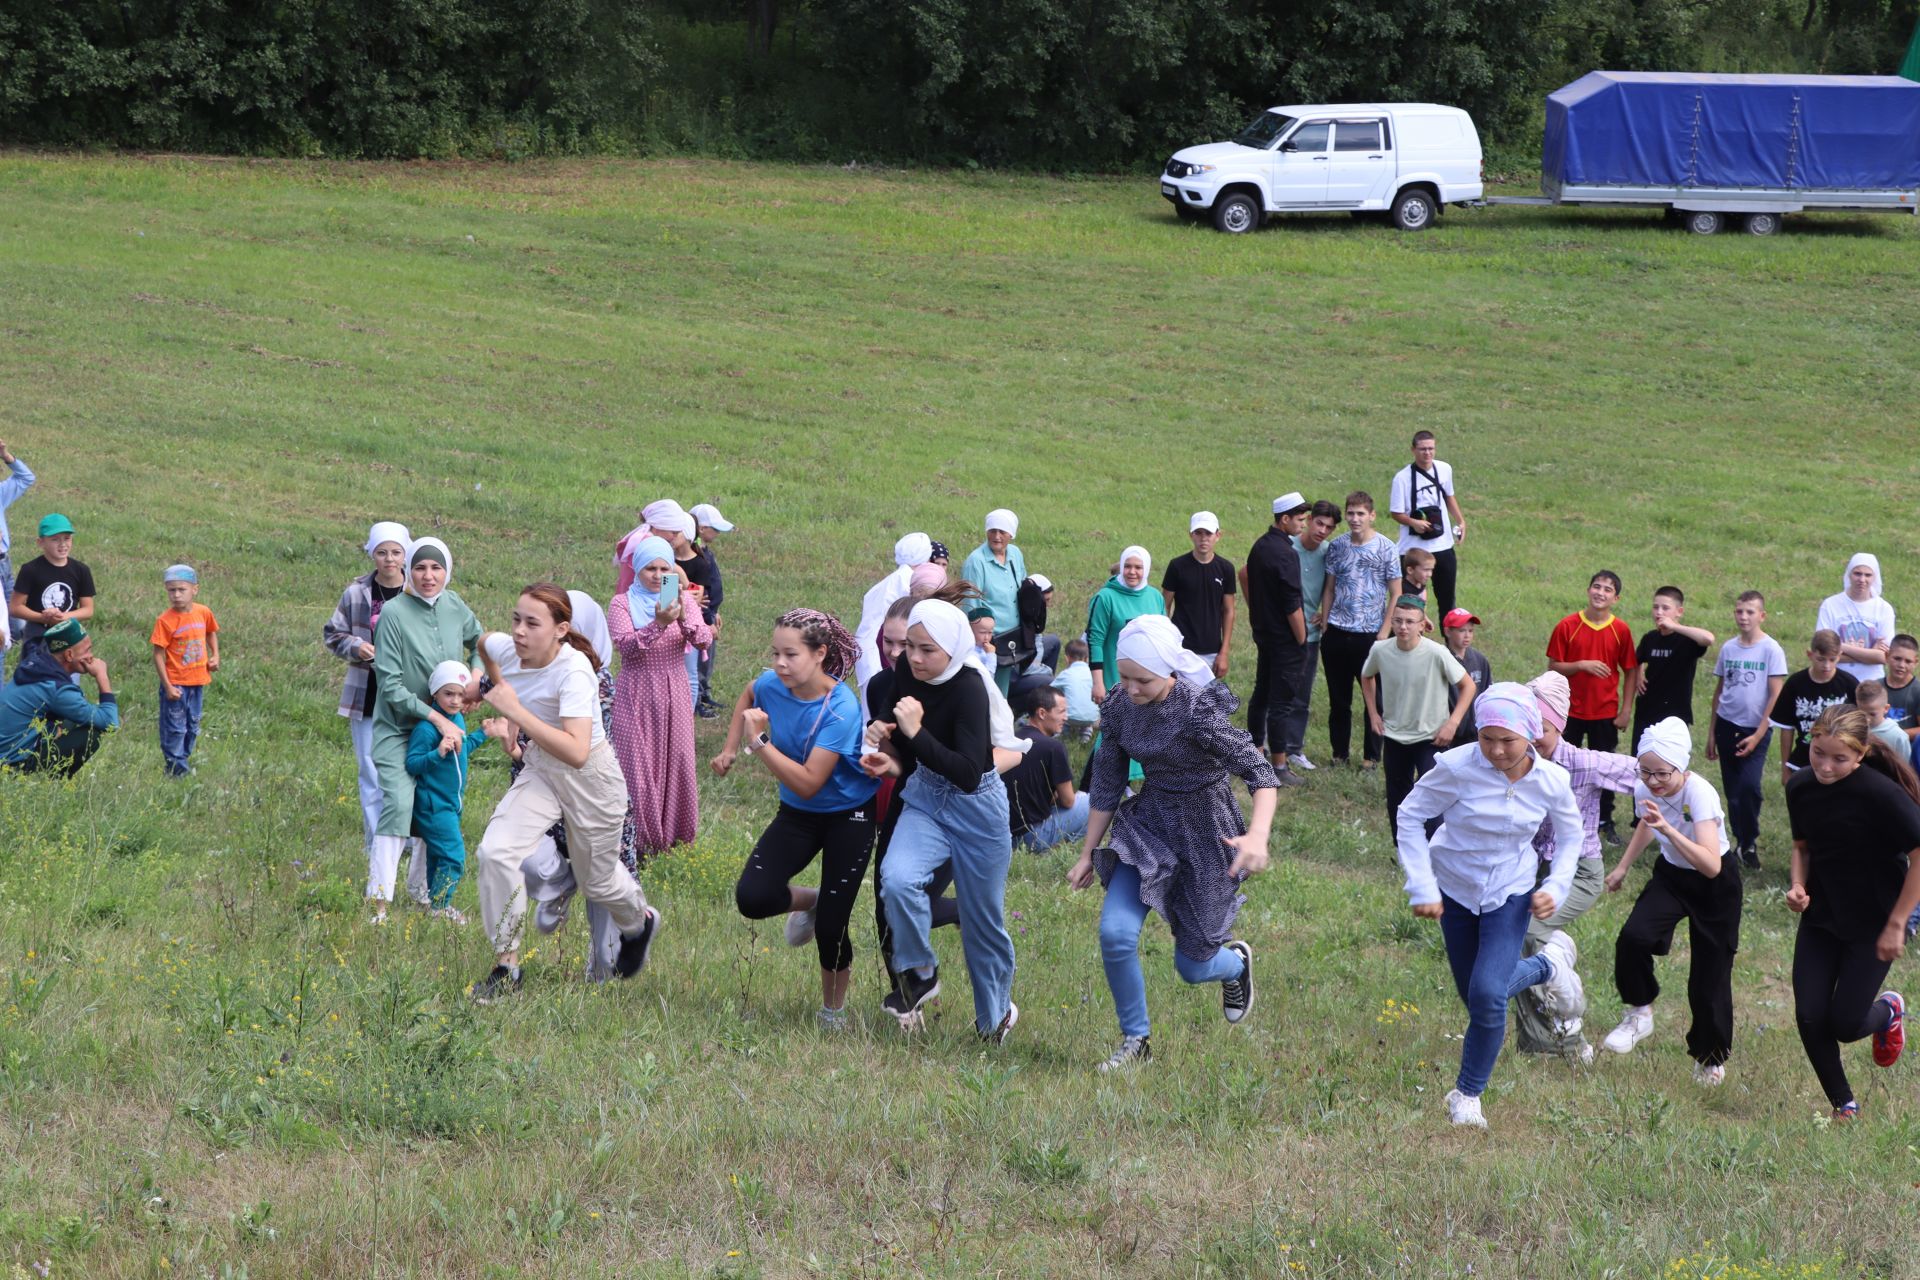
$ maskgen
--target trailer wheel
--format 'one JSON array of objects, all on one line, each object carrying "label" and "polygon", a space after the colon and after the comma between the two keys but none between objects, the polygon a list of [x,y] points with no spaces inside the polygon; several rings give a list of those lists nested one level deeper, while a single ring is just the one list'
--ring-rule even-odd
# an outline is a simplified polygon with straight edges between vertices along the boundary
[{"label": "trailer wheel", "polygon": [[1396,227],[1404,231],[1416,231],[1426,229],[1432,225],[1437,211],[1433,198],[1423,189],[1414,187],[1402,191],[1394,198],[1389,216]]},{"label": "trailer wheel", "polygon": [[1251,196],[1243,192],[1236,192],[1217,201],[1213,207],[1212,216],[1213,224],[1218,231],[1230,234],[1245,234],[1255,230],[1261,225],[1262,211],[1258,202]]},{"label": "trailer wheel", "polygon": [[1746,215],[1744,219],[1744,230],[1749,234],[1757,236],[1769,236],[1777,233],[1781,225],[1781,215],[1768,212],[1757,212]]},{"label": "trailer wheel", "polygon": [[1718,233],[1722,228],[1724,222],[1723,215],[1717,212],[1707,211],[1691,211],[1686,213],[1685,226],[1689,232],[1700,235],[1710,235]]}]

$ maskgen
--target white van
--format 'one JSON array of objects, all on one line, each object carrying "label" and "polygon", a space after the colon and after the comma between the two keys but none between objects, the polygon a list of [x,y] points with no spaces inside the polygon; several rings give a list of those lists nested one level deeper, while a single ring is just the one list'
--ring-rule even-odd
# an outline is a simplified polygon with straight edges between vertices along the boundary
[{"label": "white van", "polygon": [[1284,105],[1262,113],[1232,140],[1182,149],[1167,162],[1160,180],[1160,191],[1184,221],[1210,217],[1218,231],[1239,234],[1257,229],[1269,213],[1319,211],[1386,212],[1403,231],[1428,228],[1446,204],[1479,200],[1483,194],[1482,151],[1476,128],[1465,111],[1432,103]]}]

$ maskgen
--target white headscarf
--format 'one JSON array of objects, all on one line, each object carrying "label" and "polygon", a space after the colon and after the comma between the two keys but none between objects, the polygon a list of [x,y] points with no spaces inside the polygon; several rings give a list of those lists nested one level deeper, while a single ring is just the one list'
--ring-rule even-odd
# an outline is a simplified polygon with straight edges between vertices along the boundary
[{"label": "white headscarf", "polygon": [[914,532],[900,538],[894,545],[894,561],[896,565],[908,569],[929,562],[932,556],[932,540],[925,532]]},{"label": "white headscarf", "polygon": [[1679,770],[1687,770],[1691,749],[1691,738],[1689,726],[1679,718],[1670,716],[1657,722],[1642,732],[1636,751],[1641,755],[1654,755]]},{"label": "white headscarf", "polygon": [[971,668],[983,682],[989,701],[991,743],[996,748],[1024,754],[1031,748],[1031,742],[1018,736],[1009,704],[999,690],[992,674],[982,662],[973,643],[971,626],[962,610],[943,601],[928,599],[917,602],[908,618],[908,626],[924,626],[930,638],[948,654],[948,665],[942,673],[926,683],[945,684],[964,668]]},{"label": "white headscarf", "polygon": [[878,641],[885,622],[885,616],[892,603],[912,592],[912,577],[914,569],[931,561],[933,541],[923,532],[914,532],[899,538],[894,547],[895,568],[868,590],[863,597],[860,622],[855,633],[856,648],[855,677],[863,688],[883,667],[878,648]]},{"label": "white headscarf", "polygon": [[1011,509],[1000,508],[989,512],[985,519],[985,531],[990,532],[997,530],[1005,531],[1012,538],[1017,538],[1018,526],[1018,517]]},{"label": "white headscarf", "polygon": [[1150,579],[1152,559],[1150,552],[1142,546],[1136,545],[1127,546],[1122,552],[1119,561],[1123,572],[1126,560],[1136,558],[1141,560],[1143,567],[1143,576],[1142,587],[1151,586]]},{"label": "white headscarf", "polygon": [[[446,586],[451,583],[453,572],[452,557],[447,545],[437,537],[428,536],[410,542],[407,551],[407,572],[405,590],[423,603],[433,607],[444,594]],[[446,574],[441,590],[430,597],[420,595],[413,585],[412,570],[418,552],[428,548],[437,549],[445,564]]]},{"label": "white headscarf", "polygon": [[365,554],[371,557],[380,545],[387,542],[397,543],[403,550],[411,546],[412,538],[410,532],[406,526],[397,522],[382,521],[372,524],[364,549]]},{"label": "white headscarf", "polygon": [[466,665],[457,661],[449,660],[438,663],[431,673],[428,687],[429,695],[436,694],[448,685],[458,685],[464,689],[471,680],[472,672]]},{"label": "white headscarf", "polygon": [[566,592],[570,603],[572,616],[570,625],[572,630],[585,636],[593,647],[603,670],[610,665],[612,657],[610,633],[604,610],[594,598],[585,592],[571,589]]},{"label": "white headscarf", "polygon": [[1872,553],[1862,552],[1853,555],[1849,560],[1843,576],[1842,593],[1850,595],[1850,580],[1852,572],[1857,566],[1865,565],[1873,571],[1873,582],[1871,590],[1871,598],[1880,598],[1882,594],[1883,584],[1880,566],[1876,556]]},{"label": "white headscarf", "polygon": [[691,515],[673,500],[663,500],[647,507],[643,513],[649,526],[656,533],[665,532],[677,532],[690,539],[696,534],[696,523]]},{"label": "white headscarf", "polygon": [[1118,658],[1132,661],[1161,677],[1176,677],[1196,687],[1203,687],[1214,680],[1212,666],[1184,647],[1179,631],[1170,619],[1161,615],[1143,615],[1125,623],[1118,640]]}]

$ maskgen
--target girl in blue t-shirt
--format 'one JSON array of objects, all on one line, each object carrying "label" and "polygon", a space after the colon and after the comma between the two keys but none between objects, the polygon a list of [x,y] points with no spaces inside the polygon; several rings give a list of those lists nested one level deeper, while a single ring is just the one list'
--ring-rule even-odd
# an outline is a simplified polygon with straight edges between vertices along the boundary
[{"label": "girl in blue t-shirt", "polygon": [[[865,721],[857,695],[843,681],[857,654],[855,638],[832,616],[810,609],[795,609],[779,617],[772,632],[771,665],[738,699],[723,752],[712,761],[713,772],[725,777],[741,750],[760,759],[779,784],[780,807],[749,857],[736,886],[737,909],[748,919],[765,919],[787,912],[786,939],[791,947],[815,941],[822,971],[821,1026],[834,1031],[848,1027],[845,1005],[851,970],[850,917],[872,849],[876,826],[873,802],[878,783],[859,767]],[[818,856],[823,862],[819,888],[790,883]]]}]

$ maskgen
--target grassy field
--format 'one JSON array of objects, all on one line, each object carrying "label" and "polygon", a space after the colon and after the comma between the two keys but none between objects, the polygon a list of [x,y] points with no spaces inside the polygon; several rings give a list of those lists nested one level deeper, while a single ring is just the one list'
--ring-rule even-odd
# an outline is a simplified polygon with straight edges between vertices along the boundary
[{"label": "grassy field", "polygon": [[[733,913],[731,881],[772,805],[762,770],[703,780],[703,834],[645,877],[669,924],[642,981],[585,989],[576,935],[540,944],[523,998],[478,1011],[461,994],[490,961],[478,928],[366,925],[352,758],[334,709],[339,670],[317,639],[372,518],[399,518],[452,544],[456,589],[494,626],[534,578],[611,591],[610,542],[654,496],[717,502],[741,527],[723,543],[729,632],[716,683],[729,696],[753,673],[770,618],[800,602],[853,614],[899,533],[923,528],[964,556],[988,507],[1016,508],[1029,567],[1054,578],[1070,623],[1126,543],[1176,555],[1193,509],[1220,511],[1237,562],[1278,491],[1385,493],[1415,427],[1438,430],[1471,526],[1461,583],[1499,677],[1537,673],[1547,632],[1600,566],[1621,572],[1635,629],[1661,581],[1688,589],[1691,621],[1726,635],[1734,594],[1764,588],[1775,634],[1796,656],[1852,550],[1877,550],[1902,615],[1917,622],[1913,318],[1920,234],[1912,219],[1808,218],[1774,239],[1686,237],[1642,216],[1533,210],[1453,211],[1428,235],[1309,217],[1239,240],[1176,225],[1150,184],[695,163],[359,167],[0,155],[0,433],[42,477],[10,514],[18,555],[43,511],[67,511],[101,584],[99,645],[125,689],[126,727],[74,786],[19,780],[0,787],[0,1260],[10,1276],[1741,1276],[1910,1275],[1920,1118],[1910,1061],[1884,1074],[1849,1050],[1865,1118],[1834,1131],[1792,1028],[1783,804],[1770,779],[1761,875],[1750,878],[1728,1085],[1708,1095],[1688,1081],[1679,945],[1654,1041],[1595,1069],[1503,1058],[1488,1098],[1490,1134],[1450,1132],[1442,1112],[1463,1026],[1433,926],[1411,920],[1390,862],[1377,776],[1319,774],[1281,804],[1273,866],[1241,917],[1263,982],[1254,1018],[1229,1033],[1212,992],[1181,987],[1159,925],[1146,941],[1156,1063],[1117,1081],[1091,1073],[1116,1037],[1093,936],[1097,897],[1063,889],[1070,853],[1018,858],[1009,890],[1024,1018],[1004,1051],[980,1050],[958,985],[929,1036],[907,1043],[875,1015],[882,982],[863,923],[849,1038],[817,1033],[813,961]],[[161,780],[146,635],[173,560],[198,563],[224,646],[194,781]],[[1599,1035],[1615,1018],[1610,949],[1628,902],[1611,899],[1577,926]],[[468,807],[471,845],[506,776],[483,752]],[[1243,632],[1231,683],[1249,683]]]}]

